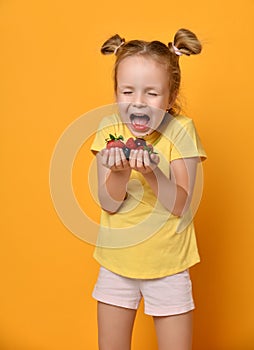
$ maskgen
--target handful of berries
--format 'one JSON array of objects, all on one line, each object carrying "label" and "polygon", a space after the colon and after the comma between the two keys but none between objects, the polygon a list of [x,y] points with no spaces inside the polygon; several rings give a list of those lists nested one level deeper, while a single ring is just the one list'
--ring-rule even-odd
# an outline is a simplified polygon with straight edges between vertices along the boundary
[{"label": "handful of berries", "polygon": [[122,148],[123,151],[127,160],[129,160],[129,158],[131,150],[147,150],[149,154],[155,153],[151,144],[147,144],[145,140],[141,138],[136,138],[135,141],[133,137],[129,138],[124,144],[124,139],[122,135],[118,136],[118,137],[111,134],[109,134],[109,138],[105,140],[107,144],[106,147],[108,149],[115,147]]}]

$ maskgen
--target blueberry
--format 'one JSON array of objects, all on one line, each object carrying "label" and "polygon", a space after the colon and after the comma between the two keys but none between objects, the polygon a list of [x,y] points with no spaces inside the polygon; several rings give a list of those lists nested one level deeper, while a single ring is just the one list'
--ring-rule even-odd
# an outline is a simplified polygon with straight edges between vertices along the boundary
[{"label": "blueberry", "polygon": [[130,153],[130,149],[128,147],[124,147],[123,150],[123,152],[127,160],[129,160]]}]

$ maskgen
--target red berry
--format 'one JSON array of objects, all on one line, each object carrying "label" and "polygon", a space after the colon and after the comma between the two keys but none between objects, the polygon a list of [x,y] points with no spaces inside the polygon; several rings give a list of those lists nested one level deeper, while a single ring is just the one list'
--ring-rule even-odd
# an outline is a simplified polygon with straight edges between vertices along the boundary
[{"label": "red berry", "polygon": [[121,148],[125,147],[125,144],[120,140],[110,140],[112,141],[108,141],[107,144],[107,149],[109,149],[115,147]]},{"label": "red berry", "polygon": [[121,148],[125,147],[125,144],[120,140],[123,140],[124,139],[122,135],[118,136],[118,137],[115,135],[109,134],[109,138],[105,139],[105,140],[107,144],[107,149],[109,149],[115,147]]},{"label": "red berry", "polygon": [[128,147],[130,149],[136,149],[137,147],[137,146],[133,138],[129,138],[126,143],[126,147]]}]

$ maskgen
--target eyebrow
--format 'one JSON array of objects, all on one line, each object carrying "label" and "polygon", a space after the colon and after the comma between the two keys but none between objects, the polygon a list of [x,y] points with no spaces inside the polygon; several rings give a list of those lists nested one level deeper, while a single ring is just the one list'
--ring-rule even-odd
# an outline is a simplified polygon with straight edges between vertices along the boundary
[{"label": "eyebrow", "polygon": [[130,85],[119,85],[118,83],[118,87],[121,88],[131,88],[129,89],[134,88]]},{"label": "eyebrow", "polygon": [[[162,90],[157,86],[148,86],[144,88],[146,89],[144,90],[153,90],[151,89]],[[128,88],[126,89],[130,88],[128,89],[133,89],[134,87],[130,85],[118,85],[118,87],[123,89],[124,88]]]}]

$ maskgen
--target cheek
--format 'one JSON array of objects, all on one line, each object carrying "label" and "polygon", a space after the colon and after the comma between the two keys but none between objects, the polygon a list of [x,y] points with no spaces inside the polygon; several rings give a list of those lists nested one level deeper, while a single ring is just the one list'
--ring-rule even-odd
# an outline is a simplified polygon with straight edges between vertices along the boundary
[{"label": "cheek", "polygon": [[120,94],[121,93],[116,93],[115,96],[116,102],[128,102],[130,99],[128,95]]},{"label": "cheek", "polygon": [[169,108],[170,100],[170,95],[168,94],[164,100],[164,108],[167,109]]},{"label": "cheek", "polygon": [[159,99],[161,100],[157,102],[157,107],[161,109],[166,110],[168,108],[169,104],[169,98],[167,97],[163,97],[165,98]]},{"label": "cheek", "polygon": [[166,108],[164,108],[161,106],[153,106],[156,108],[153,108],[153,115],[152,122],[154,127],[157,128],[161,123],[164,117],[166,112]]},{"label": "cheek", "polygon": [[117,101],[117,107],[120,114],[122,120],[124,121],[128,120],[128,104],[123,101]]},{"label": "cheek", "polygon": [[120,96],[116,90],[115,92],[115,100],[118,101],[120,100]]}]

